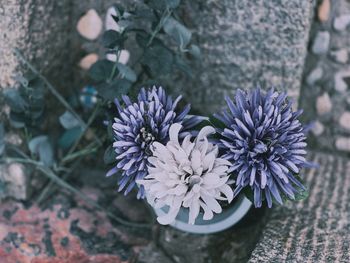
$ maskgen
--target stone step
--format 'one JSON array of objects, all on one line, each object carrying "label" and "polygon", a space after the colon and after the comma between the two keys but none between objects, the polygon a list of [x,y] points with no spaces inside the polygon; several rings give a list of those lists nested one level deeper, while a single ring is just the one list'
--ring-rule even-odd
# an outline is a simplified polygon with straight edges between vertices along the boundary
[{"label": "stone step", "polygon": [[280,207],[276,207],[270,214],[266,225],[263,229],[260,239],[252,253],[249,263],[262,262],[350,262],[350,255],[349,251],[350,245],[349,239],[350,229],[350,161],[344,158],[320,153],[314,153],[309,159],[319,164],[319,168],[310,170],[305,174],[305,178],[310,188],[310,194],[308,198],[301,202],[290,203],[286,206]]}]

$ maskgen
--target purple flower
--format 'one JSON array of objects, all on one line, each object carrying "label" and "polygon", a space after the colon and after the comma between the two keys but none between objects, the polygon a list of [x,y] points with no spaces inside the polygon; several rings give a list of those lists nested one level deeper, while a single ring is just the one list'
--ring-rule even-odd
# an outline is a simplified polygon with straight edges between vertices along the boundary
[{"label": "purple flower", "polygon": [[[120,171],[120,177],[118,183],[118,191],[123,191],[126,196],[136,185],[135,181],[143,179],[148,173],[148,168],[149,164],[148,159],[152,154],[150,148],[151,144],[155,141],[165,144],[169,141],[169,128],[174,123],[182,124],[183,128],[180,135],[183,137],[190,133],[190,129],[202,121],[202,118],[187,115],[190,110],[190,104],[181,109],[177,106],[182,97],[180,96],[173,100],[171,96],[167,96],[163,88],[154,87],[151,89],[141,89],[136,102],[132,102],[128,96],[123,96],[122,98],[125,105],[123,107],[116,98],[115,102],[119,115],[113,124],[114,137],[115,141],[113,146],[117,155],[117,165],[107,173],[107,177]],[[139,198],[144,198],[144,188],[140,185],[137,196]]]},{"label": "purple flower", "polygon": [[303,127],[298,119],[302,111],[293,112],[291,107],[292,103],[288,101],[285,93],[279,94],[272,89],[266,93],[262,92],[259,88],[247,93],[238,90],[236,94],[236,99],[234,103],[230,98],[226,98],[229,111],[225,110],[220,114],[214,116],[224,123],[225,128],[218,130],[223,137],[220,144],[223,151],[223,157],[233,163],[230,169],[236,181],[236,187],[234,191],[234,196],[237,196],[245,187],[250,187],[254,194],[254,203],[255,207],[261,207],[264,200],[266,200],[268,207],[272,207],[273,199],[282,204],[283,196],[294,200],[296,194],[305,189],[296,177],[302,167],[307,165],[305,158],[306,138]]}]

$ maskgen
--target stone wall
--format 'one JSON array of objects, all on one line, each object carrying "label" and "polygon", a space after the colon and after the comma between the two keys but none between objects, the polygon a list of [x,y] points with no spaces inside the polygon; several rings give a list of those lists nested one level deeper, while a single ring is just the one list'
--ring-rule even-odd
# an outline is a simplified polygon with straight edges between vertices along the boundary
[{"label": "stone wall", "polygon": [[233,95],[236,89],[250,89],[260,85],[264,87],[275,86],[281,90],[287,90],[291,97],[298,98],[304,61],[307,50],[307,45],[313,7],[313,0],[271,0],[267,1],[261,0],[239,1],[211,1],[205,2],[197,0],[186,2],[186,12],[184,16],[185,22],[194,30],[194,36],[202,51],[202,59],[194,66],[195,76],[193,80],[176,82],[176,87],[186,93],[194,106],[206,113],[212,113],[222,107],[222,100],[225,95]]},{"label": "stone wall", "polygon": [[342,152],[350,152],[350,93],[349,89],[350,81],[350,65],[349,61],[350,43],[350,2],[346,0],[336,0],[332,1],[326,0],[320,3],[317,13],[317,21],[313,24],[310,36],[309,52],[306,61],[301,95],[300,100],[301,107],[304,108],[304,117],[307,122],[314,122],[314,127],[310,136],[311,146],[319,149],[334,150],[338,150]]}]

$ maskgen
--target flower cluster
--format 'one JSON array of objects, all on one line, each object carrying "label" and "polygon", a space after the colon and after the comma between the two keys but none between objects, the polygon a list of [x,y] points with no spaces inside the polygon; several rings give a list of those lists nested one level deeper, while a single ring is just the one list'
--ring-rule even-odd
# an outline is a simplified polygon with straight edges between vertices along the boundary
[{"label": "flower cluster", "polygon": [[[154,87],[146,90],[143,87],[138,95],[137,102],[132,102],[128,96],[123,96],[123,107],[117,99],[115,101],[119,115],[114,120],[113,126],[115,142],[113,146],[117,155],[117,165],[107,173],[107,177],[120,171],[120,178],[118,182],[118,191],[124,191],[125,194],[129,193],[136,185],[136,181],[144,178],[148,173],[148,159],[152,154],[150,147],[154,141],[165,143],[169,140],[169,128],[174,123],[183,124],[182,137],[190,133],[190,129],[198,124],[203,119],[193,116],[188,116],[190,109],[190,105],[185,106],[182,110],[178,106],[182,96],[178,96],[174,101],[171,96],[167,96],[163,88]],[[144,198],[144,190],[142,186],[138,189],[138,198]]]},{"label": "flower cluster", "polygon": [[[128,96],[123,96],[123,107],[116,99],[115,103],[119,114],[113,125],[115,139],[114,146],[118,163],[107,175],[120,171],[119,191],[130,192],[136,185],[139,189],[138,198],[146,196],[149,203],[156,208],[168,207],[168,211],[157,218],[160,224],[172,224],[182,208],[189,211],[188,224],[194,224],[199,216],[206,220],[212,219],[215,213],[222,213],[222,203],[229,203],[244,190],[252,191],[254,207],[261,207],[265,201],[270,208],[274,201],[283,205],[283,198],[295,199],[297,195],[305,189],[298,177],[301,168],[308,164],[304,157],[306,144],[305,130],[298,119],[302,111],[293,111],[285,93],[279,94],[272,89],[266,93],[258,89],[249,92],[237,91],[235,101],[226,98],[228,108],[215,116],[221,123],[220,128],[209,125],[196,132],[195,128],[205,118],[188,115],[190,108],[189,104],[181,110],[178,106],[181,96],[173,101],[171,97],[166,95],[162,88],[153,87],[152,89],[141,89],[136,102],[131,102]],[[208,136],[216,134],[215,140]]]},{"label": "flower cluster", "polygon": [[181,207],[189,208],[189,224],[194,224],[201,208],[204,210],[203,220],[208,220],[212,219],[215,213],[221,213],[222,209],[217,200],[221,200],[231,202],[233,198],[233,192],[228,183],[229,179],[228,170],[231,163],[221,158],[218,158],[218,147],[208,142],[207,136],[216,132],[210,125],[202,128],[195,140],[191,143],[191,135],[187,135],[180,145],[178,134],[182,127],[180,124],[173,124],[170,128],[170,141],[165,145],[158,142],[154,142],[152,147],[153,157],[148,158],[151,165],[148,170],[148,174],[144,180],[138,180],[137,182],[145,187],[148,201],[154,206],[160,208],[164,206],[169,206],[169,212],[163,216],[158,217],[158,222],[162,224],[169,224],[174,221]]},{"label": "flower cluster", "polygon": [[303,127],[298,119],[302,111],[293,112],[290,102],[286,99],[287,95],[284,93],[279,94],[272,89],[266,93],[257,89],[248,93],[238,90],[236,94],[236,99],[234,103],[230,98],[226,98],[227,103],[229,110],[215,116],[225,124],[226,128],[219,130],[223,138],[220,145],[224,152],[222,157],[232,162],[233,164],[230,169],[236,181],[236,187],[234,191],[234,197],[248,186],[253,190],[254,196],[254,205],[261,208],[263,200],[266,200],[268,207],[271,207],[274,199],[282,205],[284,196],[290,199],[295,199],[295,195],[300,191],[305,189],[303,185],[299,182],[295,175],[299,173],[301,167],[307,164],[304,156],[306,153],[305,149],[306,145],[305,140],[306,138]]}]

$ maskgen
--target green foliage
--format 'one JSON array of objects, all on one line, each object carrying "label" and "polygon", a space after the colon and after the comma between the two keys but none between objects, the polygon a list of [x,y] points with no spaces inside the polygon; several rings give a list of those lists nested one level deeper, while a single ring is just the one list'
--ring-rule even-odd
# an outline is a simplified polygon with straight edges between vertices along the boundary
[{"label": "green foliage", "polygon": [[68,129],[65,131],[59,139],[58,141],[58,145],[63,149],[66,150],[70,148],[81,135],[82,135],[83,131],[81,127],[73,127],[75,128]]},{"label": "green foliage", "polygon": [[4,128],[3,123],[0,123],[0,156],[2,155],[5,149],[5,132]]},{"label": "green foliage", "polygon": [[59,119],[60,124],[66,129],[72,129],[72,128],[80,126],[80,125],[79,121],[75,118],[71,112],[67,111],[65,111],[65,113],[60,116]]},{"label": "green foliage", "polygon": [[104,160],[105,164],[111,164],[115,162],[117,154],[116,156],[116,154],[112,145],[111,145],[109,146],[108,146],[104,154]]},{"label": "green foliage", "polygon": [[23,77],[16,78],[20,81],[19,87],[9,88],[4,90],[3,94],[5,98],[5,101],[10,108],[10,122],[14,128],[22,128],[26,126],[29,128],[38,128],[42,123],[44,115],[45,104],[44,99],[44,83],[39,79],[35,77],[31,77],[27,78]]},{"label": "green foliage", "polygon": [[54,155],[52,146],[47,135],[41,135],[31,139],[28,144],[28,147],[31,153],[36,156],[39,156],[40,161],[43,162],[44,165],[48,166],[48,167],[52,165],[54,161]]},{"label": "green foliage", "polygon": [[[99,94],[102,99],[111,101],[115,98],[132,91],[133,88],[138,88],[152,80],[152,82],[160,77],[172,74],[175,70],[179,70],[188,76],[192,76],[190,67],[188,65],[188,58],[200,58],[200,51],[199,47],[191,43],[192,37],[192,32],[177,18],[176,9],[180,4],[180,0],[148,0],[143,3],[139,3],[132,6],[132,8],[125,8],[118,4],[114,5],[117,14],[113,18],[118,25],[121,31],[109,30],[103,33],[102,39],[102,43],[105,48],[107,53],[116,55],[116,62],[105,60],[98,61],[91,68],[89,72],[92,80],[96,82],[97,89]],[[118,60],[121,52],[125,46],[132,47],[129,51],[131,52],[132,64],[126,65],[121,64]]]}]

